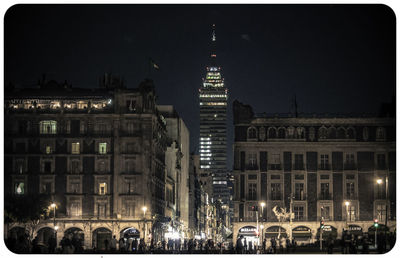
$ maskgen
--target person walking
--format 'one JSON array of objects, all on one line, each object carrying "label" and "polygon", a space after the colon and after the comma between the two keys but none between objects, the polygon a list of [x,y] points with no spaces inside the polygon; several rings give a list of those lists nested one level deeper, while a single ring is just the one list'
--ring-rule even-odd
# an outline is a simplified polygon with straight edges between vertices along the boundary
[{"label": "person walking", "polygon": [[236,250],[237,254],[243,254],[243,235],[241,235],[240,238],[237,239],[236,244]]},{"label": "person walking", "polygon": [[115,252],[116,250],[117,243],[116,236],[114,235],[110,242],[110,248],[111,252]]},{"label": "person walking", "polygon": [[120,253],[124,253],[125,251],[125,241],[124,237],[120,237],[119,242],[119,249]]}]

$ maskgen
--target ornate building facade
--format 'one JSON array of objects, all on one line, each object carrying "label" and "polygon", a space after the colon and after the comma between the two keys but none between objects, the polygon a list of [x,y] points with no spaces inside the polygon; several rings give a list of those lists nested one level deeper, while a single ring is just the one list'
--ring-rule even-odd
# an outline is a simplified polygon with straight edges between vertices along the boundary
[{"label": "ornate building facade", "polygon": [[[104,249],[104,239],[109,238],[113,235],[120,237],[144,238],[147,243],[152,239],[158,241],[163,237],[164,223],[169,220],[165,215],[165,152],[167,147],[166,126],[156,107],[154,85],[150,79],[141,83],[138,88],[126,88],[118,78],[106,76],[101,80],[99,89],[85,89],[73,88],[69,85],[42,81],[39,87],[28,89],[10,89],[5,91],[5,194],[24,195],[39,193],[47,193],[56,205],[55,219],[42,221],[32,233],[39,236],[39,241],[44,241],[57,227],[57,244],[66,232],[76,235],[83,241],[86,248]],[[24,225],[10,224],[6,235]]]},{"label": "ornate building facade", "polygon": [[[396,160],[395,131],[395,117],[331,116],[302,115],[298,117],[278,115],[255,115],[250,106],[235,101],[233,106],[235,131],[234,150],[234,175],[235,179],[234,196],[234,244],[238,236],[243,235],[251,241],[257,242],[280,234],[307,243],[330,234],[339,238],[344,230],[357,234],[374,233],[374,220],[378,219],[381,231],[386,223],[389,231],[394,231],[396,226],[396,183],[395,166]],[[286,209],[288,216],[286,220],[279,221],[273,210],[274,207]],[[325,223],[324,230],[320,231],[321,220]]]}]

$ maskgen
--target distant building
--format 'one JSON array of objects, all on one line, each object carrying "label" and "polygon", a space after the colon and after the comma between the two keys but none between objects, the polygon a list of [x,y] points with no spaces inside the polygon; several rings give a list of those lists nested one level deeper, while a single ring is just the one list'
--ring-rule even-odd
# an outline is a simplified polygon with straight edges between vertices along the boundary
[{"label": "distant building", "polygon": [[[320,238],[320,221],[326,223],[321,235],[325,238],[330,234],[335,238],[340,238],[344,229],[358,235],[364,233],[375,234],[374,219],[378,219],[382,231],[386,219],[389,230],[393,232],[396,228],[396,177],[395,173],[396,157],[396,130],[395,117],[386,117],[310,115],[300,114],[296,117],[279,115],[255,115],[251,107],[235,101],[233,106],[235,131],[234,150],[234,218],[233,233],[234,240],[242,234],[250,241],[257,241],[257,229],[260,234],[260,241],[265,238],[277,237],[280,231],[281,236],[294,237],[298,242],[310,243]],[[287,212],[292,211],[292,218],[279,223],[273,209],[275,207],[285,208]],[[385,181],[388,182],[388,199],[385,193]]]},{"label": "distant building", "polygon": [[173,211],[166,216],[173,218],[173,228],[179,232],[184,233],[183,236],[187,236],[189,232],[189,179],[189,162],[190,158],[189,149],[189,132],[183,120],[171,105],[158,105],[157,108],[162,117],[166,121],[166,125],[168,140],[166,156],[165,160],[167,173],[166,176],[166,197],[167,211]]},{"label": "distant building", "polygon": [[[4,170],[5,194],[26,195],[40,192],[49,194],[57,206],[55,223],[58,227],[57,244],[66,233],[74,234],[83,240],[86,248],[95,247],[100,250],[104,248],[104,239],[110,239],[113,234],[119,237],[145,238],[148,244],[152,238],[156,241],[163,239],[165,224],[170,221],[165,215],[165,153],[167,145],[166,125],[156,108],[154,84],[151,80],[146,80],[140,84],[138,88],[126,88],[118,78],[107,75],[100,81],[101,87],[97,89],[85,89],[73,88],[69,85],[42,81],[38,88],[15,89],[5,92],[5,166]],[[52,220],[41,223],[35,231],[41,241],[46,241],[46,236],[53,233],[54,224]],[[19,229],[22,225],[13,225],[6,234]]]},{"label": "distant building", "polygon": [[227,139],[227,134],[226,117],[228,90],[225,86],[221,73],[221,69],[216,62],[216,42],[215,25],[213,25],[211,47],[210,64],[207,68],[206,76],[203,80],[203,86],[199,89],[200,111],[200,138],[199,140],[200,168],[212,175],[213,183],[213,202],[218,199],[224,203],[229,203],[229,191],[227,187],[227,147],[226,143]]}]

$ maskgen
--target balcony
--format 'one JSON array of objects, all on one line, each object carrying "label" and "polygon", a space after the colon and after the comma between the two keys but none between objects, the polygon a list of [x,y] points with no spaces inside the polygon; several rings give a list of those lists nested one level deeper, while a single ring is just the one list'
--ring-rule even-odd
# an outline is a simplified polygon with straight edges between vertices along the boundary
[{"label": "balcony", "polygon": [[331,216],[319,216],[318,219],[320,222],[322,219],[322,217],[324,221],[333,221],[333,217]]},{"label": "balcony", "polygon": [[319,170],[331,170],[331,165],[329,164],[320,164],[319,166]]},{"label": "balcony", "polygon": [[318,200],[333,200],[332,195],[331,193],[320,193],[318,196]]},{"label": "balcony", "polygon": [[293,200],[294,201],[303,201],[307,200],[307,195],[305,194],[295,194]]}]

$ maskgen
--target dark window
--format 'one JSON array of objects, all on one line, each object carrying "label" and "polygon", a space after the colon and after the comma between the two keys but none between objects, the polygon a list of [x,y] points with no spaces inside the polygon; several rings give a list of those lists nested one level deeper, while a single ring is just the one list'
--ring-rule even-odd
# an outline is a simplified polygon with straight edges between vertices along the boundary
[{"label": "dark window", "polygon": [[308,152],[306,153],[307,165],[307,170],[310,171],[316,171],[317,169],[317,152]]},{"label": "dark window", "polygon": [[330,199],[329,188],[329,183],[321,183],[321,199],[324,200],[328,200]]},{"label": "dark window", "polygon": [[388,158],[389,160],[389,170],[391,171],[395,171],[396,167],[396,153],[394,152],[389,152]]},{"label": "dark window", "polygon": [[278,138],[283,139],[286,137],[285,129],[281,128],[279,129],[278,130]]},{"label": "dark window", "polygon": [[22,120],[18,122],[18,131],[19,135],[26,135],[27,133],[27,129],[28,125],[27,121],[23,120]]},{"label": "dark window", "polygon": [[292,156],[291,152],[284,152],[284,171],[291,171],[292,161]]},{"label": "dark window", "polygon": [[72,120],[71,123],[71,129],[70,131],[72,135],[79,135],[80,133],[80,120]]},{"label": "dark window", "polygon": [[239,205],[239,218],[242,219],[243,219],[244,215],[244,204],[242,203],[240,204]]},{"label": "dark window", "polygon": [[280,179],[280,175],[273,175],[275,174],[271,175],[271,180],[279,180]]},{"label": "dark window", "polygon": [[44,173],[51,173],[51,162],[45,162],[44,165]]},{"label": "dark window", "polygon": [[298,170],[304,170],[303,155],[304,154],[295,154],[295,169]]},{"label": "dark window", "polygon": [[267,171],[267,166],[268,162],[267,161],[267,152],[260,152],[260,170],[263,171]]},{"label": "dark window", "polygon": [[355,191],[355,186],[354,182],[347,182],[346,185],[346,199],[354,199]]},{"label": "dark window", "polygon": [[246,152],[242,151],[240,153],[240,165],[241,171],[245,171],[246,164],[245,153]]},{"label": "dark window", "polygon": [[279,183],[272,183],[271,186],[271,200],[281,200],[281,184]]},{"label": "dark window", "polygon": [[304,183],[295,183],[295,194],[294,196],[295,200],[304,200]]},{"label": "dark window", "polygon": [[295,180],[304,180],[304,175],[302,174],[295,174]]},{"label": "dark window", "polygon": [[297,220],[303,220],[304,218],[304,207],[302,206],[296,206],[292,207],[294,208],[294,215],[295,215],[294,219]]},{"label": "dark window", "polygon": [[343,152],[332,152],[332,165],[333,171],[342,171],[343,169]]},{"label": "dark window", "polygon": [[251,200],[257,200],[257,184],[255,183],[252,183],[248,184],[248,198],[246,199]]},{"label": "dark window", "polygon": [[267,200],[267,186],[266,188],[267,182],[267,174],[265,173],[261,173],[261,186],[264,186],[259,188],[261,188],[261,199],[263,200]]},{"label": "dark window", "polygon": [[386,158],[385,154],[377,154],[377,169],[383,170],[386,169]]},{"label": "dark window", "polygon": [[240,198],[243,199],[245,198],[245,177],[244,175],[240,175]]},{"label": "dark window", "polygon": [[361,171],[373,171],[374,169],[374,152],[359,152],[357,153],[358,169]]}]

